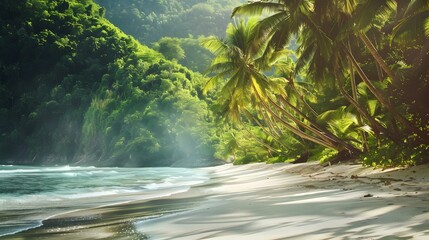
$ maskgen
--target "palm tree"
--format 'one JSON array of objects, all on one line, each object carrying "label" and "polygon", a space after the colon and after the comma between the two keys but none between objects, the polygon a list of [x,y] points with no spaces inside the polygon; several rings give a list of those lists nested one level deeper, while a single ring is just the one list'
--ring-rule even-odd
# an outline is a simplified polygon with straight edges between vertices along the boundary
[{"label": "palm tree", "polygon": [[[357,26],[355,33],[360,39],[376,62],[392,81],[393,85],[398,88],[395,75],[367,35],[368,30],[376,30],[371,25],[372,21],[379,15],[387,19],[390,15],[396,12],[396,23],[393,31],[392,40],[399,38],[415,38],[419,36],[424,36],[429,37],[429,0],[409,1],[411,0],[380,0],[376,1],[366,0],[360,4],[356,4],[356,12],[353,20]],[[401,115],[385,95],[380,91],[374,87],[355,61],[352,62],[362,80],[366,82],[370,90],[392,115],[397,120],[409,131],[418,135],[421,140],[429,143],[429,138],[427,134],[415,126],[417,125]],[[347,53],[351,59],[354,57],[350,48]]]},{"label": "palm tree", "polygon": [[214,53],[215,57],[207,72],[216,73],[206,84],[204,88],[204,93],[216,86],[220,86],[225,77],[229,80],[222,86],[218,94],[221,108],[228,118],[234,121],[239,121],[241,111],[251,103],[255,102],[255,91],[261,96],[266,96],[266,90],[269,86],[268,79],[258,76],[259,73],[256,68],[264,69],[264,61],[260,57],[262,54],[259,46],[253,42],[256,38],[254,29],[256,26],[256,20],[250,20],[247,22],[243,21],[235,22],[235,24],[230,24],[227,29],[227,39],[225,40],[215,37],[210,37],[203,40],[202,45]]},{"label": "palm tree", "polygon": [[[291,1],[281,0],[276,2],[270,1],[263,1],[253,2],[239,7],[234,10],[233,14],[248,14],[261,13],[266,10],[274,13],[260,21],[259,30],[261,37],[272,36],[270,44],[278,48],[286,43],[290,35],[299,34],[302,38],[300,49],[301,55],[296,64],[297,71],[308,65],[308,71],[313,72],[313,77],[319,79],[342,78],[342,72],[350,68],[342,63],[348,59],[351,64],[350,71],[356,70],[360,78],[367,84],[369,89],[383,106],[400,122],[408,129],[422,136],[425,135],[408,120],[397,112],[383,92],[376,88],[358,63],[352,50],[345,43],[355,35],[362,41],[376,61],[393,79],[392,71],[388,67],[367,36],[362,30],[356,31],[353,26],[354,21],[352,14],[357,6],[357,1],[349,0],[325,1]],[[400,136],[395,127],[389,128],[384,127],[374,119],[354,100],[340,87],[340,91],[344,96],[369,123],[374,130],[399,143]],[[372,5],[371,12],[376,13],[380,8],[388,6],[392,1],[366,1],[360,9],[365,9]]]},{"label": "palm tree", "polygon": [[279,58],[283,57],[286,52],[284,49],[278,49],[267,47],[268,38],[262,40],[257,38],[259,33],[256,28],[258,24],[256,20],[252,19],[247,22],[241,21],[238,23],[229,25],[227,31],[227,39],[224,41],[218,38],[213,37],[204,41],[203,45],[216,54],[216,56],[209,70],[216,75],[210,79],[206,85],[205,90],[210,88],[219,84],[223,77],[227,77],[227,81],[221,88],[219,92],[219,101],[224,113],[233,120],[240,121],[240,115],[249,105],[258,106],[258,109],[265,111],[271,121],[273,120],[279,123],[293,133],[302,138],[323,146],[337,150],[346,149],[350,151],[356,151],[356,149],[329,133],[323,132],[319,128],[306,124],[297,118],[278,102],[277,96],[284,95],[285,81],[277,81],[266,76],[263,71],[270,70]]}]

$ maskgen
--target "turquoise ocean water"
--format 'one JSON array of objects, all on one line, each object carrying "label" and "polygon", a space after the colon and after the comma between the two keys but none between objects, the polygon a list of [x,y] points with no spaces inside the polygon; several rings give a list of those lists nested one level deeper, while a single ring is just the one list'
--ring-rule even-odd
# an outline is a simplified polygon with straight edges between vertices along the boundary
[{"label": "turquoise ocean water", "polygon": [[0,237],[37,227],[42,225],[42,221],[56,215],[83,209],[118,204],[132,201],[157,198],[187,191],[191,186],[203,183],[209,179],[205,171],[198,169],[172,168],[108,168],[63,166],[59,167],[39,167],[0,165]]}]

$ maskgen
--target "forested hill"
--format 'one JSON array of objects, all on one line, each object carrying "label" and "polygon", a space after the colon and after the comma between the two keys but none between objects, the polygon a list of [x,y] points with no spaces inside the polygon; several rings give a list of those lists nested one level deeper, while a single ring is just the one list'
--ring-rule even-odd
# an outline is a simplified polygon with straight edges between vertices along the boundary
[{"label": "forested hill", "polygon": [[157,41],[163,37],[169,37],[186,38],[190,35],[196,36],[205,35],[205,36],[214,35],[221,37],[225,35],[225,29],[230,20],[231,13],[233,8],[247,1],[241,0],[142,0],[94,0],[106,9],[106,18],[127,33],[132,35],[142,42],[148,44]]},{"label": "forested hill", "polygon": [[142,43],[155,48],[167,58],[172,60],[175,59],[181,64],[192,70],[202,72],[206,70],[213,56],[209,51],[199,45],[202,38],[213,35],[221,37],[225,37],[225,30],[228,24],[231,20],[232,9],[247,1],[244,0],[132,0],[94,0],[106,9],[106,18],[126,33],[133,36]]},{"label": "forested hill", "polygon": [[110,23],[104,18],[105,10],[90,0],[2,0],[0,7],[0,164],[31,163],[67,164],[73,163],[96,165],[135,166],[167,166],[188,159],[192,161],[209,162],[214,157],[219,140],[206,102],[201,99],[202,76],[164,58],[161,54],[142,45]]}]

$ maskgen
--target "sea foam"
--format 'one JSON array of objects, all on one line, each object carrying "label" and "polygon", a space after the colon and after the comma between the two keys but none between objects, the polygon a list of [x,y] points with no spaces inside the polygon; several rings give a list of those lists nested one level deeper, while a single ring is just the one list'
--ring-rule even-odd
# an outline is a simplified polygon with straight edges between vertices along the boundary
[{"label": "sea foam", "polygon": [[132,201],[157,198],[188,191],[190,187],[204,182],[208,180],[206,173],[196,169],[168,168],[104,168],[69,166],[47,167],[8,166],[0,165],[0,219],[4,219],[7,215],[8,222],[0,221],[0,236],[13,234],[40,226],[42,221],[52,216],[79,209],[112,205]]}]

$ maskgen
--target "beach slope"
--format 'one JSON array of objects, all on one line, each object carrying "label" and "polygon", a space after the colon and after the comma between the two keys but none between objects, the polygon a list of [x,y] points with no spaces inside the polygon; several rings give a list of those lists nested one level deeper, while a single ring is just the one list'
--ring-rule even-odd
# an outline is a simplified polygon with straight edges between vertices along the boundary
[{"label": "beach slope", "polygon": [[316,163],[304,164],[253,164],[240,166],[226,165],[202,169],[212,178],[205,183],[192,187],[189,191],[150,200],[129,201],[118,204],[79,210],[54,216],[43,221],[41,226],[36,228],[0,238],[17,240],[26,239],[53,239],[57,240],[80,239],[145,239],[166,240],[227,239],[260,240],[293,239],[429,239],[429,164],[403,169],[376,170],[358,165],[336,165],[323,167]]},{"label": "beach slope", "polygon": [[429,196],[428,165],[404,169],[376,170],[358,165],[339,165],[324,167],[314,163],[297,165],[281,164],[270,165],[256,164],[241,166],[228,165],[212,168],[215,180],[221,183],[201,189],[207,199],[195,209],[135,223],[136,229],[154,239],[266,239],[429,239]]}]

